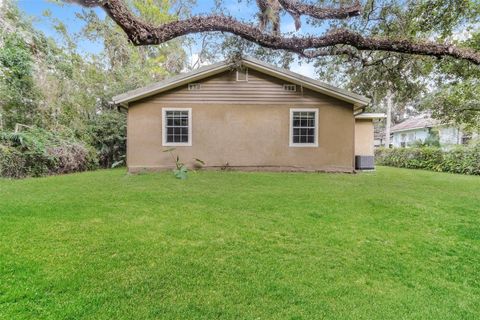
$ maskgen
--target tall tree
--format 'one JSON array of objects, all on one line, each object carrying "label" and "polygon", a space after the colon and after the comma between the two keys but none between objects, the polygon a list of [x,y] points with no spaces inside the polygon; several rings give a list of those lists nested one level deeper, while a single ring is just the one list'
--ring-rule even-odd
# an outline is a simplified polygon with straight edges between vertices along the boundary
[{"label": "tall tree", "polygon": [[[37,43],[36,33],[28,23],[23,23],[21,15],[17,8],[9,2],[2,3],[2,13],[0,16],[0,25],[3,26],[0,30],[0,127],[12,128],[18,123],[29,125],[39,123],[41,119],[38,101],[40,93],[35,83],[34,76],[34,57],[32,49]],[[14,27],[18,25],[18,30]]]},{"label": "tall tree", "polygon": [[[466,128],[464,129],[476,131],[480,130],[480,69],[461,61],[450,61],[447,63],[438,65],[434,72],[436,85],[434,92],[425,96],[419,106],[432,112],[432,116],[441,120],[446,123],[452,123]],[[468,32],[466,43],[480,51],[480,30]]]},{"label": "tall tree", "polygon": [[[462,60],[447,58],[441,60],[431,59],[425,56],[400,54],[393,52],[379,52],[353,50],[343,54],[319,58],[314,62],[321,78],[329,80],[372,98],[371,110],[387,112],[387,119],[395,119],[400,114],[404,113],[407,106],[418,105],[418,101],[432,89],[435,78],[443,79],[450,78],[462,79],[473,71],[455,70],[451,65],[460,65],[473,70],[479,70],[478,66]],[[478,20],[479,1],[408,1],[379,0],[368,2],[362,15],[362,20],[349,24],[349,28],[360,32],[366,28],[371,33],[390,38],[396,38],[403,37],[408,39],[423,38],[430,38],[443,43],[462,43],[463,46],[478,50],[472,43],[456,40],[454,36],[460,30],[464,30],[469,25],[475,24]],[[389,140],[389,121],[387,121],[385,142]],[[435,109],[439,110],[440,106]]]},{"label": "tall tree", "polygon": [[[186,55],[182,47],[182,38],[159,46],[145,47],[137,47],[130,43],[121,29],[109,18],[101,18],[93,10],[85,9],[77,15],[83,28],[80,32],[71,33],[62,21],[53,18],[48,11],[45,15],[60,36],[57,43],[34,28],[30,20],[19,11],[14,1],[9,0],[3,3],[3,10],[0,16],[0,91],[0,114],[7,129],[12,128],[16,123],[35,124],[45,127],[63,126],[77,130],[84,130],[88,122],[98,114],[111,108],[110,102],[113,95],[160,80],[172,73],[177,73],[183,69]],[[163,23],[177,19],[179,15],[170,12],[172,8],[168,0],[129,0],[129,6],[147,21],[154,23]],[[94,39],[104,50],[87,53],[81,51],[76,44],[86,39]],[[176,11],[185,14],[185,8],[175,7]]]},{"label": "tall tree", "polygon": [[[86,121],[95,117],[97,113],[111,109],[110,101],[113,95],[158,81],[173,73],[178,73],[184,66],[186,55],[182,47],[182,40],[180,39],[156,47],[137,47],[131,44],[124,35],[122,30],[109,18],[102,18],[93,10],[82,10],[76,17],[83,27],[78,33],[70,33],[64,23],[47,15],[63,40],[61,46],[54,50],[48,55],[50,64],[41,67],[42,70],[56,69],[50,75],[45,83],[50,85],[48,91],[51,104],[56,106],[56,117],[57,123],[65,125],[76,123],[76,127],[85,126]],[[128,5],[146,20],[157,23],[162,23],[178,18],[175,14],[170,13],[171,6],[169,1],[159,0],[130,0]],[[79,53],[81,49],[76,46],[82,40],[93,40],[103,49],[96,52]]]},{"label": "tall tree", "polygon": [[[160,44],[188,34],[213,31],[218,31],[231,33],[268,48],[285,50],[297,53],[306,57],[315,57],[338,54],[350,54],[351,50],[372,51],[384,51],[440,57],[446,56],[469,61],[475,64],[480,64],[480,52],[469,48],[438,42],[434,42],[418,37],[413,38],[404,36],[387,37],[366,31],[360,33],[345,26],[339,28],[331,29],[323,35],[317,36],[291,37],[280,34],[277,27],[281,16],[280,11],[288,13],[294,18],[297,28],[301,28],[301,17],[305,16],[317,21],[329,19],[344,20],[361,15],[363,7],[359,0],[354,0],[353,4],[336,8],[310,4],[294,0],[265,0],[257,1],[260,11],[260,24],[256,26],[224,15],[195,16],[161,24],[153,24],[141,19],[132,12],[123,0],[63,0],[67,2],[74,2],[88,7],[98,6],[104,9],[107,13],[124,31],[133,44],[142,45]],[[263,29],[269,16],[272,25],[271,32],[267,32]],[[426,9],[430,6],[439,7],[434,1],[429,0]],[[460,0],[461,4],[472,4],[467,0]],[[370,0],[366,3],[373,6],[375,1]],[[453,1],[447,0],[439,0],[443,3]],[[416,3],[407,0],[407,4]]]}]

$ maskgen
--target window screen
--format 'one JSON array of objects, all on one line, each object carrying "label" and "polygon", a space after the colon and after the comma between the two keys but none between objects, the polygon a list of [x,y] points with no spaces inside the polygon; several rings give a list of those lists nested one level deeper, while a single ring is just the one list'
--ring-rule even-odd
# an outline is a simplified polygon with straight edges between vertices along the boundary
[{"label": "window screen", "polygon": [[315,144],[316,117],[316,113],[313,111],[294,111],[292,114],[292,142],[295,144]]},{"label": "window screen", "polygon": [[166,136],[166,143],[188,143],[189,135],[189,111],[166,111],[165,113],[166,127],[165,127],[167,135]]}]

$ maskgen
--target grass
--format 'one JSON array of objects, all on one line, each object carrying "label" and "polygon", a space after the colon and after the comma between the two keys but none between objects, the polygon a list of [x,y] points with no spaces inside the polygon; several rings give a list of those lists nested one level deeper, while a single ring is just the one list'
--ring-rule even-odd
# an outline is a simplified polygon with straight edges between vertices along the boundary
[{"label": "grass", "polygon": [[170,173],[128,175],[121,169],[17,181],[0,180],[0,319],[479,319],[480,313],[480,177],[475,177],[391,168],[379,168],[377,172],[354,175],[334,174],[209,172],[191,173],[187,181],[176,180]]}]

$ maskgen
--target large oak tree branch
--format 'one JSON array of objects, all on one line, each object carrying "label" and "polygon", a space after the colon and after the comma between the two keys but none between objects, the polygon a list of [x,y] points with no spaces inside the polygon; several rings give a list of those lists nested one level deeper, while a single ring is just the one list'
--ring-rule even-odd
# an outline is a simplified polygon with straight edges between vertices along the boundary
[{"label": "large oak tree branch", "polygon": [[[480,52],[471,49],[430,42],[419,42],[403,39],[392,39],[380,37],[367,37],[347,29],[339,29],[318,37],[311,36],[305,37],[289,37],[267,33],[253,25],[241,22],[231,17],[216,15],[191,17],[187,19],[166,23],[160,26],[153,26],[142,21],[132,13],[122,0],[65,0],[78,3],[87,2],[91,6],[100,5],[108,14],[125,32],[134,45],[145,45],[160,44],[178,37],[194,33],[199,33],[213,31],[225,32],[233,34],[268,48],[285,50],[311,57],[325,55],[325,51],[318,51],[318,55],[309,49],[329,48],[339,45],[348,45],[360,50],[383,51],[439,57],[448,56],[469,61],[480,66]],[[285,0],[279,0],[287,6],[287,2],[294,4],[290,8],[307,15],[313,16],[314,12],[310,12],[310,6],[304,5],[300,7],[298,3]],[[344,9],[351,10],[352,6]]]},{"label": "large oak tree branch", "polygon": [[346,7],[340,8],[325,8],[310,4],[305,4],[296,0],[278,0],[281,5],[286,11],[290,12],[294,12],[300,15],[304,15],[309,16],[313,18],[320,19],[344,19],[360,15],[362,11],[361,3],[357,0],[354,5]]},{"label": "large oak tree branch", "polygon": [[304,15],[309,16],[313,18],[322,20],[325,19],[344,19],[360,15],[362,11],[361,3],[357,0],[354,5],[348,7],[342,8],[325,8],[310,4],[306,4],[299,2],[296,0],[278,0],[283,9],[292,15],[295,21],[295,26],[297,30],[300,28],[300,16]]}]

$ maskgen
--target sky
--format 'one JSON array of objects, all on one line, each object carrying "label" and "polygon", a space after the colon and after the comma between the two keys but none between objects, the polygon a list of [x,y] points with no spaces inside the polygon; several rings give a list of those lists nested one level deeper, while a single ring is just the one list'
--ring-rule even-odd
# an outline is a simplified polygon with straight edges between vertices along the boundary
[{"label": "sky", "polygon": [[[80,20],[76,19],[76,14],[84,10],[81,6],[73,4],[68,4],[56,3],[51,0],[18,0],[19,7],[25,14],[31,18],[35,27],[50,37],[59,40],[58,35],[49,20],[45,18],[44,13],[49,11],[52,17],[58,19],[64,23],[70,32],[78,32],[83,26]],[[238,0],[225,1],[225,9],[221,12],[227,12],[238,19],[246,21],[253,21],[257,11],[253,0],[249,5],[245,0],[238,2]],[[307,34],[313,31],[306,23],[302,24],[302,30],[298,32],[295,31],[293,20],[288,16],[283,16],[281,28],[282,32],[290,32],[294,34]],[[95,53],[101,51],[103,48],[101,43],[93,41],[84,40],[77,45],[81,53]],[[197,4],[193,8],[192,14],[206,14],[212,11],[215,7],[214,0],[197,0]],[[305,63],[301,64],[297,61],[291,65],[291,70],[310,77],[315,77],[314,68],[311,64]],[[105,13],[99,8],[95,8],[95,10],[100,17],[105,17]],[[194,46],[192,54],[196,54]]]}]

